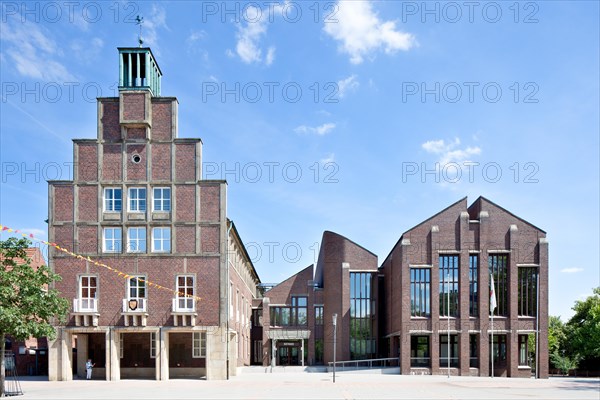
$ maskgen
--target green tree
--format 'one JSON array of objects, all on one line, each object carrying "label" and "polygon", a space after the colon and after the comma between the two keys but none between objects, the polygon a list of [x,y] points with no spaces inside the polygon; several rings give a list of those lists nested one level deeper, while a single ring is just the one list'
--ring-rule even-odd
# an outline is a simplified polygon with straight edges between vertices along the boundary
[{"label": "green tree", "polygon": [[570,370],[576,369],[578,367],[579,359],[577,356],[571,358],[565,355],[560,355],[558,351],[550,354],[550,358],[556,368],[560,370],[564,375],[568,375]]},{"label": "green tree", "polygon": [[597,364],[600,360],[600,287],[593,288],[593,295],[582,301],[576,301],[573,308],[575,315],[570,319],[566,325],[566,337],[565,346],[567,354],[580,359],[582,367],[590,367]]},{"label": "green tree", "polygon": [[549,316],[548,339],[548,350],[550,357],[550,364],[551,368],[555,368],[560,369],[555,363],[552,354],[557,353],[559,355],[564,348],[566,340],[566,336],[565,325],[562,321],[559,316]]},{"label": "green tree", "polygon": [[30,337],[41,337],[45,336],[51,339],[55,338],[56,332],[51,323],[54,317],[63,322],[69,307],[67,300],[60,297],[58,292],[53,289],[46,289],[54,282],[60,280],[60,276],[54,273],[46,266],[41,266],[36,270],[30,266],[31,260],[27,257],[26,250],[32,243],[26,239],[9,238],[5,241],[0,241],[0,261],[2,265],[0,269],[0,397],[4,396],[5,364],[4,352],[5,348],[5,336],[10,335],[19,340],[24,340]]}]

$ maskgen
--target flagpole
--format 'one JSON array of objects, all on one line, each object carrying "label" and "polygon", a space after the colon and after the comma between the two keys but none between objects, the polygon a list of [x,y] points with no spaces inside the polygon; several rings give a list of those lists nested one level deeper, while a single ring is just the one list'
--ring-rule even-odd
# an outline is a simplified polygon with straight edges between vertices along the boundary
[{"label": "flagpole", "polygon": [[448,324],[447,330],[448,328],[447,335],[447,368],[448,378],[450,378],[450,282],[449,275],[447,275],[447,289],[448,293],[447,298],[447,326]]},{"label": "flagpole", "polygon": [[491,373],[492,379],[494,376],[494,329],[494,324],[493,326],[494,316],[493,312],[492,310],[491,321],[491,337],[492,341],[491,350]]},{"label": "flagpole", "polygon": [[490,277],[490,302],[491,326],[491,373],[492,379],[494,376],[494,324],[493,326],[494,318],[494,310],[496,309],[497,305],[493,275],[491,272]]}]

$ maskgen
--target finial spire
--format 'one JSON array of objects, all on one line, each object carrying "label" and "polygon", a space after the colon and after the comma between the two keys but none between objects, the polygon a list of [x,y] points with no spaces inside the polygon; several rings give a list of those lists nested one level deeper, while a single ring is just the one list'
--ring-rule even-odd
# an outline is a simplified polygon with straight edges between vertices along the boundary
[{"label": "finial spire", "polygon": [[140,49],[141,48],[143,44],[142,34],[142,30],[143,18],[138,15],[137,15],[135,20],[137,25],[139,25],[139,34],[138,39]]}]

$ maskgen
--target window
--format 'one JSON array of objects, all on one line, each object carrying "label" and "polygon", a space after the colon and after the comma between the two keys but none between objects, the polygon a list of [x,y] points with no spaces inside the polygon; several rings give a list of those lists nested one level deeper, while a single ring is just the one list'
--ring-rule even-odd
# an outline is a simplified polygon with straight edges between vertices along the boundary
[{"label": "window", "polygon": [[157,337],[156,332],[151,332],[150,335],[150,358],[156,358],[157,343],[156,342]]},{"label": "window", "polygon": [[79,280],[79,285],[80,289],[79,294],[79,310],[75,311],[96,311],[97,280],[96,276],[81,276]]},{"label": "window", "polygon": [[129,212],[142,212],[146,211],[146,188],[129,188],[128,194],[129,202]]},{"label": "window", "polygon": [[323,345],[324,347],[324,340],[322,339],[315,339],[315,364],[320,365],[324,364],[324,350]]},{"label": "window", "polygon": [[444,335],[440,335],[439,350],[440,358],[439,363],[441,368],[448,368],[448,350],[450,350],[450,360],[449,358],[451,368],[459,368],[458,345],[458,335],[450,335],[450,346],[448,346],[448,334]]},{"label": "window", "polygon": [[253,358],[252,363],[255,364],[262,364],[263,360],[263,347],[262,340],[253,340]]},{"label": "window", "polygon": [[122,233],[121,228],[103,228],[103,248],[104,252],[120,253],[121,251],[122,237]]},{"label": "window", "polygon": [[123,358],[123,356],[124,350],[123,352],[124,346],[124,335],[123,333],[119,333],[119,358]]},{"label": "window", "polygon": [[229,306],[229,319],[233,319],[234,310],[233,301],[232,296],[233,298],[233,283],[230,282],[230,289],[228,294]]},{"label": "window", "polygon": [[[494,362],[502,362],[506,361],[506,335],[493,335],[493,354]],[[490,339],[490,346],[491,344],[491,337]]]},{"label": "window", "polygon": [[375,351],[375,343],[373,322],[374,310],[372,296],[372,288],[373,276],[371,273],[359,272],[350,272],[350,355],[351,359],[362,359],[373,358]]},{"label": "window", "polygon": [[488,257],[490,275],[493,274],[497,306],[494,311],[494,315],[499,316],[508,316],[508,310],[508,254],[490,254]]},{"label": "window", "polygon": [[414,317],[429,317],[431,312],[430,309],[430,276],[431,272],[429,268],[410,268],[411,290],[411,315]]},{"label": "window", "polygon": [[459,259],[458,255],[444,255],[439,257],[439,312],[440,316],[449,317],[458,317],[459,297]]},{"label": "window", "polygon": [[537,291],[538,269],[537,267],[518,267],[518,316],[526,316],[535,317],[537,312]]},{"label": "window", "polygon": [[292,299],[292,307],[291,324],[294,325],[303,326],[307,325],[307,297],[294,296]]},{"label": "window", "polygon": [[192,358],[202,358],[206,357],[206,332],[193,332],[192,341]]},{"label": "window", "polygon": [[166,187],[160,188],[153,188],[153,211],[171,211],[171,189]]},{"label": "window", "polygon": [[262,325],[262,309],[253,309],[252,312],[252,326],[255,327],[261,327]]},{"label": "window", "polygon": [[470,255],[469,258],[469,316],[473,317],[477,317],[479,315],[478,302],[478,283],[479,255]]},{"label": "window", "polygon": [[178,275],[177,278],[177,282],[176,289],[177,311],[192,311],[195,309],[194,304],[194,292],[195,288],[194,281],[194,276],[188,275]]},{"label": "window", "polygon": [[146,228],[142,227],[137,227],[133,228],[128,228],[127,248],[127,252],[136,253],[146,253]]},{"label": "window", "polygon": [[281,307],[278,306],[270,308],[270,320],[271,326],[287,326],[291,325],[290,322],[290,307]]},{"label": "window", "polygon": [[469,344],[470,364],[470,368],[477,368],[479,367],[478,346],[478,339],[477,334],[470,334],[469,337]]},{"label": "window", "polygon": [[152,250],[154,252],[163,252],[167,253],[171,251],[171,245],[170,228],[162,227],[154,228],[152,230],[153,247]]},{"label": "window", "polygon": [[315,324],[318,325],[323,325],[323,315],[324,307],[322,306],[316,306],[315,309]]},{"label": "window", "polygon": [[411,367],[429,367],[430,363],[429,336],[411,336]]},{"label": "window", "polygon": [[146,298],[146,284],[145,277],[141,276],[135,276],[128,279],[128,300],[138,300]]},{"label": "window", "polygon": [[519,353],[519,366],[529,366],[528,347],[528,342],[529,336],[527,335],[519,335],[518,337]]},{"label": "window", "polygon": [[122,188],[104,188],[104,212],[120,212],[122,209]]}]

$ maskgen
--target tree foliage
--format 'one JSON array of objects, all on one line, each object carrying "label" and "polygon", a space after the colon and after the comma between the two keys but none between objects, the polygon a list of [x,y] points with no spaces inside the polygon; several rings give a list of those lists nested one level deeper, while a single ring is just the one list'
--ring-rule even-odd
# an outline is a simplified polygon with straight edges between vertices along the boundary
[{"label": "tree foliage", "polygon": [[51,323],[53,319],[63,320],[67,313],[69,306],[67,300],[61,298],[56,290],[47,288],[54,282],[60,280],[60,276],[54,273],[46,266],[41,266],[37,270],[31,267],[31,261],[27,256],[26,250],[32,243],[26,239],[9,238],[5,241],[0,241],[0,299],[0,396],[3,395],[5,370],[4,354],[5,340],[5,335],[10,335],[19,340],[24,340],[30,337],[47,337],[51,339],[55,338],[56,332]]}]

